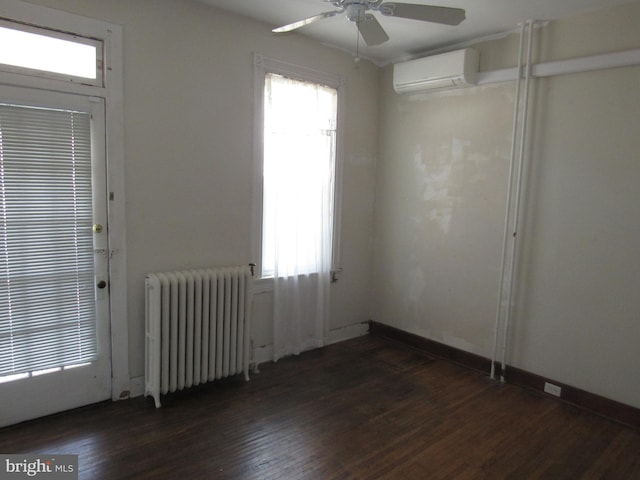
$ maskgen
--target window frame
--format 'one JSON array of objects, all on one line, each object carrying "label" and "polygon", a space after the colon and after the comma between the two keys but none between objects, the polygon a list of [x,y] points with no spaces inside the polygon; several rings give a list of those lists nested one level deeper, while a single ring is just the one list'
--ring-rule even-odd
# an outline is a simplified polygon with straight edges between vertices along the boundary
[{"label": "window frame", "polygon": [[257,262],[256,275],[256,291],[270,291],[273,287],[273,277],[263,276],[262,267],[263,223],[263,176],[264,154],[264,92],[265,78],[268,73],[280,75],[295,79],[325,85],[337,90],[337,117],[334,176],[332,251],[331,271],[340,270],[341,258],[340,252],[342,199],[342,181],[345,121],[346,89],[346,81],[343,76],[296,65],[271,58],[255,53],[254,59],[254,189],[252,241],[253,257]]},{"label": "window frame", "polygon": [[0,17],[0,27],[27,33],[35,34],[79,44],[93,46],[96,50],[95,79],[43,70],[5,64],[0,62],[0,71],[20,75],[25,75],[59,81],[76,83],[100,87],[104,86],[104,73],[103,66],[104,46],[102,40],[83,36],[69,32],[60,31],[49,28],[27,24]]}]

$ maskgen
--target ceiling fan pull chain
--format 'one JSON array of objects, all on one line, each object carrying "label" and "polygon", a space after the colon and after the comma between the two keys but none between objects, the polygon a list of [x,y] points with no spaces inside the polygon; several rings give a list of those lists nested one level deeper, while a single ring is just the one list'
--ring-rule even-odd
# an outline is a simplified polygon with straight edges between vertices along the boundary
[{"label": "ceiling fan pull chain", "polygon": [[356,27],[356,53],[355,60],[354,58],[355,63],[359,63],[360,62],[359,51],[360,35],[359,28],[359,23],[361,22],[357,22]]}]

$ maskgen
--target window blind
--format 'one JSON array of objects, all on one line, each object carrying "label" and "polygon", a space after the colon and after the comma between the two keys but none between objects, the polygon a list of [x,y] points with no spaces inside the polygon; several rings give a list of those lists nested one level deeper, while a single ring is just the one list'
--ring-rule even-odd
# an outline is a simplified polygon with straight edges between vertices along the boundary
[{"label": "window blind", "polygon": [[96,358],[94,272],[90,117],[89,113],[0,104],[0,376],[29,372],[89,362]]}]

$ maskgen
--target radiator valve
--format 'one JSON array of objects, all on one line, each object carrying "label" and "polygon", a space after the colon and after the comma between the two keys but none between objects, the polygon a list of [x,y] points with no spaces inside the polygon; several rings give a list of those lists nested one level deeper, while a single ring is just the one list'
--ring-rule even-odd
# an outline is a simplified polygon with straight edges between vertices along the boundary
[{"label": "radiator valve", "polygon": [[339,267],[332,269],[330,273],[331,283],[334,283],[338,281],[343,271],[343,267]]}]

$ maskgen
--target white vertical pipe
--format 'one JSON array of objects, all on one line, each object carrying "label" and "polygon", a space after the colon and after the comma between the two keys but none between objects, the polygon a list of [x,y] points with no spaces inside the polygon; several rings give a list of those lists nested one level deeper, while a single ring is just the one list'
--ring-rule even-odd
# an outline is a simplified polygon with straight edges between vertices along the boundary
[{"label": "white vertical pipe", "polygon": [[501,369],[501,380],[505,382],[506,358],[506,353],[507,349],[512,297],[513,297],[513,278],[515,270],[515,264],[517,245],[517,232],[519,222],[524,159],[525,155],[527,126],[528,122],[528,111],[530,86],[532,63],[532,47],[534,23],[532,20],[527,20],[528,31],[526,64],[525,67],[525,84],[523,98],[522,119],[521,124],[519,156],[518,161],[518,169],[515,199],[511,256],[510,261],[510,273],[508,285],[504,327],[502,342]]},{"label": "white vertical pipe", "polygon": [[522,79],[521,73],[524,50],[524,45],[525,23],[521,23],[519,51],[517,66],[517,76],[514,107],[514,115],[508,177],[507,198],[505,211],[503,241],[500,272],[500,279],[498,293],[494,331],[493,353],[492,357],[490,378],[495,380],[495,364],[497,360],[498,348],[498,339],[502,308],[502,299],[504,291],[504,284],[509,228],[509,220],[511,197],[513,182],[512,178],[516,154],[516,149],[518,129],[520,94]]}]

